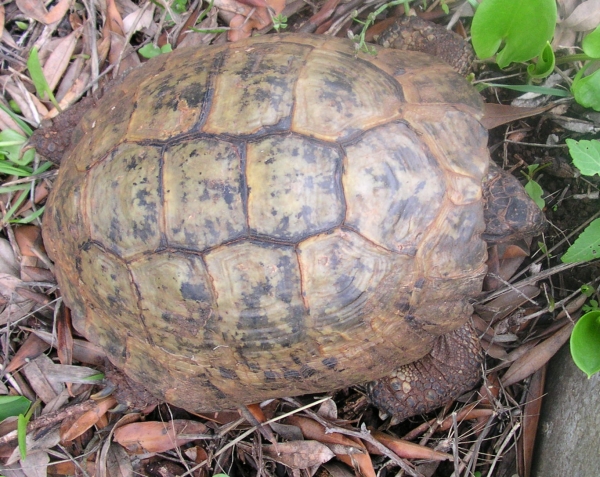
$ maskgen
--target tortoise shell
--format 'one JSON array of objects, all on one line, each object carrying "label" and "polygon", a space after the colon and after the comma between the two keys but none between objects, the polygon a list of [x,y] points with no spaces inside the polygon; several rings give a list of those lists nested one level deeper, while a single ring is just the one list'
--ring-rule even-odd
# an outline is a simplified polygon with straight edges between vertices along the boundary
[{"label": "tortoise shell", "polygon": [[215,410],[280,396],[330,390],[382,377],[399,365],[415,361],[428,353],[436,337],[462,326],[473,311],[468,300],[479,292],[486,271],[482,187],[488,167],[487,134],[481,125],[482,103],[478,93],[449,67],[428,56],[417,53],[378,49],[376,56],[356,52],[352,41],[309,35],[272,35],[204,49],[185,49],[157,57],[116,85],[75,129],[73,145],[63,161],[44,217],[44,238],[76,330],[103,347],[114,364],[161,399],[190,410]]}]

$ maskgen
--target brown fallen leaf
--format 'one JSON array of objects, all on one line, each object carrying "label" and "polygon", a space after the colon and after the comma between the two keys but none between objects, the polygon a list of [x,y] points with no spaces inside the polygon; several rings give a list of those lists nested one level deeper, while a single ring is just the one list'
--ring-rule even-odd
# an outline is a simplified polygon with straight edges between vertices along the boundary
[{"label": "brown fallen leaf", "polygon": [[546,364],[570,337],[574,325],[568,324],[555,333],[549,338],[545,340],[516,360],[505,373],[501,379],[503,386],[507,387],[520,381],[529,376]]},{"label": "brown fallen leaf", "polygon": [[517,454],[518,476],[530,477],[534,449],[542,403],[542,397],[544,393],[544,389],[546,370],[546,366],[544,366],[537,371],[533,375],[527,391],[527,400],[523,412],[523,423],[522,427],[523,431],[518,438]]},{"label": "brown fallen leaf", "polygon": [[[105,364],[106,354],[101,348],[87,341],[78,339],[73,339],[73,359],[87,364],[99,366]],[[52,334],[42,330],[28,330],[30,331],[46,343],[56,347],[57,343]]]},{"label": "brown fallen leaf", "polygon": [[56,42],[54,49],[45,62],[43,66],[43,73],[50,88],[53,92],[68,67],[78,42],[79,38],[83,32],[83,28],[79,28]]},{"label": "brown fallen leaf", "polygon": [[71,319],[70,310],[66,307],[62,307],[62,313],[59,314],[57,321],[57,337],[58,341],[57,346],[57,353],[61,364],[66,365],[72,365],[73,361],[73,339],[71,327]]},{"label": "brown fallen leaf", "polygon": [[31,387],[42,401],[46,404],[50,402],[60,394],[64,388],[63,384],[50,380],[46,373],[46,368],[55,365],[48,356],[42,354],[23,367],[21,372],[27,379]]},{"label": "brown fallen leaf", "polygon": [[269,425],[262,426],[267,420],[265,415],[259,404],[250,404],[252,405],[244,406],[240,407],[240,411],[243,417],[253,426],[258,427],[259,431],[264,438],[270,442],[275,443],[276,441],[273,431]]},{"label": "brown fallen leaf", "polygon": [[36,358],[45,352],[50,346],[38,337],[33,334],[29,334],[29,335],[12,359],[6,367],[5,372],[12,372],[28,363],[30,361]]},{"label": "brown fallen leaf", "polygon": [[327,446],[319,442],[312,440],[304,440],[275,444],[277,445],[263,445],[262,450],[264,455],[269,457],[273,460],[286,466],[292,469],[305,469],[320,465],[332,459],[335,455]]},{"label": "brown fallen leaf", "polygon": [[331,444],[344,446],[357,452],[350,454],[349,453],[343,454],[335,453],[338,459],[354,468],[358,468],[360,474],[364,477],[376,477],[372,462],[364,444],[357,439],[334,432],[326,432],[326,427],[310,418],[294,415],[287,418],[285,422],[288,424],[295,425],[301,429],[302,433],[306,439],[314,440],[326,444]]},{"label": "brown fallen leaf", "polygon": [[180,438],[179,435],[184,434],[189,436],[193,435],[204,434],[208,433],[208,428],[200,422],[188,420],[175,420],[167,422],[160,422],[156,421],[132,423],[121,427],[114,432],[114,440],[131,452],[137,454],[149,452],[164,452],[197,439],[197,437]]},{"label": "brown fallen leaf", "polygon": [[[388,448],[394,452],[400,457],[410,459],[424,459],[438,461],[452,460],[452,456],[448,454],[433,450],[433,449],[410,442],[375,430],[371,430],[372,436]],[[366,443],[367,448],[371,453],[380,454],[375,448]]]},{"label": "brown fallen leaf", "polygon": [[75,415],[73,418],[65,420],[61,426],[60,433],[62,442],[69,442],[81,435],[95,424],[100,418],[102,416],[116,404],[116,399],[111,396],[95,403],[94,407],[81,415]]},{"label": "brown fallen leaf", "polygon": [[74,0],[59,0],[57,4],[49,11],[46,9],[42,0],[16,0],[16,3],[19,9],[27,16],[47,25],[54,23],[62,19],[71,6]]},{"label": "brown fallen leaf", "polygon": [[493,103],[484,103],[484,116],[481,120],[481,124],[487,129],[492,129],[498,126],[509,123],[516,120],[538,115],[554,107],[554,105],[547,105],[540,107],[533,108],[519,107]]}]

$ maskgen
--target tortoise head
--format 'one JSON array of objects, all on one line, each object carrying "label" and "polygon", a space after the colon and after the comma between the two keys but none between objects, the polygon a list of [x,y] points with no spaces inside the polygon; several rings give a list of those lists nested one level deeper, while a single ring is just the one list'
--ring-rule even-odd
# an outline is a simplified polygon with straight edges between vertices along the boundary
[{"label": "tortoise head", "polygon": [[490,161],[489,172],[483,184],[485,231],[482,237],[488,244],[521,239],[527,237],[532,237],[541,233],[547,224],[542,211],[530,197],[517,179],[511,174],[503,170]]}]

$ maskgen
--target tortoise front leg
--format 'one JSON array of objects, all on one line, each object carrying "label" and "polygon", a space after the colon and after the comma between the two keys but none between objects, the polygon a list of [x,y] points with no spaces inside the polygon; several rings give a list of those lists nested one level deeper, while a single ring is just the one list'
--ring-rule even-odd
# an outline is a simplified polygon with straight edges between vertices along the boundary
[{"label": "tortoise front leg", "polygon": [[367,385],[369,399],[376,407],[400,420],[422,413],[426,413],[449,402],[474,387],[481,378],[482,355],[479,340],[470,322],[460,328],[437,339],[431,352],[420,360],[402,366],[389,376],[372,382]]}]

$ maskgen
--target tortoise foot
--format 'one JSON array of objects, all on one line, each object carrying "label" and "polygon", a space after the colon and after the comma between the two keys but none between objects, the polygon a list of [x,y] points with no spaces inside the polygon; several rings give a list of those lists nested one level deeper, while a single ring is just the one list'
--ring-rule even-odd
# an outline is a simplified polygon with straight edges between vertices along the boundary
[{"label": "tortoise foot", "polygon": [[400,420],[419,414],[428,412],[447,403],[473,388],[481,378],[482,354],[478,338],[469,322],[456,330],[439,337],[430,353],[418,361],[402,366],[390,376],[372,382],[367,385],[369,399],[378,408]]}]

